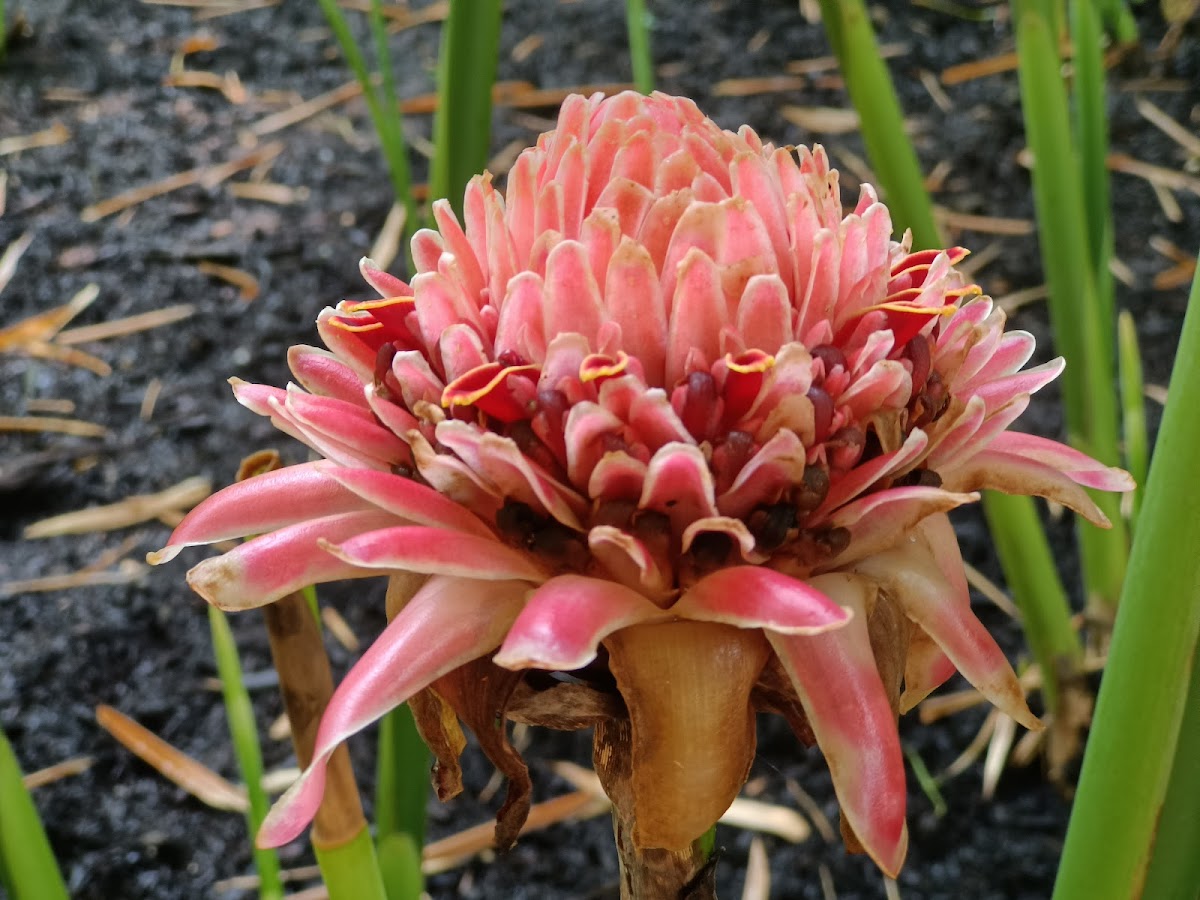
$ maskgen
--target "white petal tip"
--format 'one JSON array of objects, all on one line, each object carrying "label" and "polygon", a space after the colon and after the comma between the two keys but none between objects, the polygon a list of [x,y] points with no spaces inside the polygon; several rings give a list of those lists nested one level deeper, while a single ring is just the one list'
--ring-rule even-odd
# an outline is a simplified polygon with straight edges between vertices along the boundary
[{"label": "white petal tip", "polygon": [[145,557],[148,564],[154,566],[160,565],[169,562],[177,557],[183,548],[183,545],[169,545],[156,551],[148,552]]}]

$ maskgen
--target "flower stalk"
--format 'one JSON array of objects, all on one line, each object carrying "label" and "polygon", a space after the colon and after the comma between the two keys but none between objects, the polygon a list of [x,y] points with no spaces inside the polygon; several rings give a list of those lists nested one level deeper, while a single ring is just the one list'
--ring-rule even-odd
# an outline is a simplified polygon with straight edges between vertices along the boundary
[{"label": "flower stalk", "polygon": [[633,774],[632,730],[628,720],[598,723],[594,738],[594,766],[612,803],[612,820],[620,870],[620,900],[716,900],[714,861],[710,854],[709,831],[678,849],[639,846],[636,804],[632,788]]}]

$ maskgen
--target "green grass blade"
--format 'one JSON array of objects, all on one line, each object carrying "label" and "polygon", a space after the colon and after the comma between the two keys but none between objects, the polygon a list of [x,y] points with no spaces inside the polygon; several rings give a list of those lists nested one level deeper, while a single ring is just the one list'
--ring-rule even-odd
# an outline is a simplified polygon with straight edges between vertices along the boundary
[{"label": "green grass blade", "polygon": [[[1050,292],[1050,311],[1058,348],[1069,362],[1062,385],[1070,443],[1107,464],[1116,465],[1119,460],[1116,397],[1110,387],[1114,382],[1113,349],[1115,324],[1104,316],[1104,307],[1098,296],[1088,239],[1086,214],[1070,126],[1066,91],[1059,73],[1060,65],[1053,28],[1034,0],[1014,0],[1021,95],[1027,138],[1034,156],[1033,181],[1041,254]],[[1120,515],[1120,498],[1110,494],[1095,494],[1093,498],[1113,524],[1111,531],[1100,531],[1082,522],[1078,528],[1089,606],[1094,613],[1112,607],[1121,592],[1127,556],[1127,530]]]},{"label": "green grass blade", "polygon": [[1197,813],[1197,801],[1200,796],[1200,666],[1193,660],[1192,677],[1170,780],[1168,784],[1150,864],[1147,871],[1143,897],[1172,900],[1194,900],[1200,893],[1200,819]]},{"label": "green grass blade", "polygon": [[[1114,319],[1113,281],[1109,266],[1113,251],[1113,236],[1109,176],[1106,163],[1109,149],[1106,86],[1100,21],[1093,0],[1070,0],[1072,39],[1074,47],[1074,125],[1078,148],[1086,228],[1099,305],[1098,316],[1101,322],[1113,323]],[[1109,340],[1104,349],[1112,347]]]},{"label": "green grass blade", "polygon": [[407,834],[393,833],[381,838],[377,842],[378,861],[388,900],[398,900],[398,898],[420,898],[424,890],[424,880],[421,868],[421,849]]},{"label": "green grass blade", "polygon": [[645,7],[644,0],[627,0],[626,5],[627,28],[633,80],[638,91],[644,94],[650,94],[654,89],[654,77],[649,28],[650,18]]},{"label": "green grass blade", "polygon": [[464,189],[468,181],[486,167],[490,149],[492,94],[497,64],[502,3],[498,0],[451,0],[449,15],[443,26],[441,49],[438,65],[438,88],[439,100],[434,123],[435,154],[431,178],[431,199],[447,198],[460,216]]},{"label": "green grass blade", "polygon": [[10,895],[15,898],[35,898],[39,900],[67,900],[68,895],[33,801],[23,784],[20,766],[6,736],[0,730],[0,799],[0,869],[0,875]]},{"label": "green grass blade", "polygon": [[336,847],[314,845],[314,850],[330,900],[390,900],[385,890],[373,842],[368,828],[366,824],[351,840]]},{"label": "green grass blade", "polygon": [[[262,785],[263,763],[252,702],[244,683],[238,651],[226,615],[220,610],[209,604],[208,615],[215,656],[230,733],[242,778],[246,788],[249,805],[246,815],[250,838],[252,842],[271,804]],[[260,879],[259,897],[272,900],[284,897],[278,854],[272,849],[256,848],[252,853]]]},{"label": "green grass blade", "polygon": [[1121,0],[1098,0],[1099,11],[1103,19],[1107,30],[1117,43],[1126,44],[1138,41],[1139,37],[1137,25],[1128,4]]},{"label": "green grass blade", "polygon": [[1058,709],[1060,673],[1078,671],[1084,653],[1078,635],[1071,623],[1071,612],[1066,592],[1059,578],[1052,553],[1031,498],[988,492],[984,493],[983,507],[993,541],[1002,565],[1008,587],[1022,614],[1022,622],[1028,644],[1043,674],[1043,694],[1048,712],[1054,713]]},{"label": "green grass blade", "polygon": [[1145,405],[1143,371],[1135,324],[1132,315],[1127,311],[1122,311],[1118,319],[1118,350],[1122,411],[1125,465],[1137,483],[1137,487],[1133,495],[1133,511],[1130,518],[1131,528],[1135,528],[1145,490],[1149,461],[1149,452]]},{"label": "green grass blade", "polygon": [[381,81],[380,115],[376,124],[391,177],[396,198],[403,204],[406,213],[404,233],[411,235],[419,226],[417,205],[411,189],[411,179],[407,149],[402,126],[402,118],[398,101],[385,21],[383,16],[381,0],[371,0],[369,23],[374,42],[376,59]]},{"label": "green grass blade", "polygon": [[837,58],[852,102],[859,115],[862,133],[870,161],[886,199],[897,231],[912,228],[915,247],[940,247],[930,199],[926,190],[916,154],[904,131],[904,119],[886,63],[881,56],[863,0],[821,0],[822,21]]},{"label": "green grass blade", "polygon": [[[430,753],[418,732],[409,706],[405,704],[389,712],[381,721],[378,744],[375,813],[378,852],[388,888],[388,900],[416,900],[424,889],[420,867],[420,849],[424,844],[426,804],[430,789]],[[404,866],[412,863],[413,855],[410,850],[415,851],[415,870],[403,871]],[[397,893],[408,889],[416,884],[416,893]]]},{"label": "green grass blade", "polygon": [[407,153],[400,124],[399,110],[395,102],[394,82],[390,66],[390,55],[387,50],[386,34],[377,0],[372,0],[371,27],[374,34],[384,94],[392,99],[385,102],[376,92],[366,61],[354,38],[347,21],[336,0],[317,0],[348,64],[362,88],[365,101],[386,159],[395,197],[403,203],[408,214],[406,230],[416,226],[416,209],[411,193]]},{"label": "green grass blade", "polygon": [[[1177,785],[1185,775],[1173,763],[1197,768],[1200,758],[1175,756],[1200,635],[1200,516],[1195,515],[1195,448],[1200,445],[1200,418],[1194,414],[1200,403],[1200,279],[1193,284],[1170,385],[1169,396],[1150,469],[1145,500],[1083,766],[1054,895],[1057,900],[1127,900],[1132,897],[1173,896],[1142,893],[1142,883],[1164,808],[1164,797],[1170,779]],[[1195,797],[1179,798],[1195,807]]]}]

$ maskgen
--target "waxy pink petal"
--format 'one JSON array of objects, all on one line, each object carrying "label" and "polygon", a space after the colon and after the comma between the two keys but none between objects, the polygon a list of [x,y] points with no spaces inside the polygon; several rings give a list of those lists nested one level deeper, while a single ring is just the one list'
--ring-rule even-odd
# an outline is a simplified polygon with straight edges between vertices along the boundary
[{"label": "waxy pink petal", "polygon": [[455,503],[436,491],[409,478],[365,469],[349,469],[318,461],[314,467],[326,477],[367,502],[415,524],[445,528],[489,539],[494,539],[493,533],[481,520],[459,504]]},{"label": "waxy pink petal", "polygon": [[973,490],[994,489],[1005,493],[1038,496],[1060,503],[1083,516],[1098,527],[1107,528],[1112,524],[1083,488],[1067,474],[1056,468],[1028,457],[989,449],[976,454],[963,466],[947,477],[946,486],[958,490]]},{"label": "waxy pink petal", "polygon": [[1136,486],[1129,473],[1118,468],[1106,466],[1083,453],[1064,444],[1039,436],[1017,432],[1005,432],[993,438],[987,450],[1020,456],[1061,471],[1078,484],[1100,491],[1125,492],[1133,490]]},{"label": "waxy pink petal", "polygon": [[312,819],[322,799],[327,761],[339,744],[453,669],[485,654],[499,644],[522,605],[527,586],[521,583],[486,582],[450,577],[434,577],[412,598],[341,682],[330,701],[318,730],[312,763],[272,809],[265,820],[256,839],[259,847],[277,847],[296,839]]},{"label": "waxy pink petal", "polygon": [[907,848],[905,773],[895,719],[875,663],[868,634],[865,610],[870,589],[852,575],[834,574],[812,578],[813,588],[835,597],[856,613],[844,627],[823,634],[790,636],[766,632],[793,684],[831,773],[840,808],[868,854],[885,873],[894,878],[902,866]]},{"label": "waxy pink petal", "polygon": [[817,634],[843,626],[852,618],[853,612],[840,606],[826,594],[810,584],[765,567],[741,565],[719,569],[706,576],[684,592],[670,610],[680,617],[733,625],[745,628],[763,628],[780,634],[799,635]]},{"label": "waxy pink petal", "polygon": [[668,620],[671,616],[637,592],[614,582],[575,575],[562,575],[545,582],[532,593],[493,660],[496,664],[510,669],[533,668],[569,671],[587,665],[595,658],[600,641],[619,629],[648,622]]},{"label": "waxy pink petal", "polygon": [[547,579],[547,572],[529,556],[518,552],[492,539],[435,528],[415,526],[399,526],[367,532],[346,540],[332,538],[319,542],[324,549],[349,565],[363,568],[393,570],[487,580],[522,579],[537,582]]},{"label": "waxy pink petal", "polygon": [[383,527],[396,521],[395,517],[382,511],[352,512],[306,520],[253,539],[218,557],[203,561],[189,571],[187,577],[189,585],[210,603],[222,609],[237,610],[263,606],[310,585],[345,579],[374,576],[377,572],[330,555],[320,548],[324,542],[342,540]]},{"label": "waxy pink petal", "polygon": [[266,533],[310,519],[370,509],[377,506],[346,489],[322,471],[323,461],[281,468],[227,487],[208,497],[189,512],[175,529],[165,547],[147,557],[151,564],[157,565],[175,558],[184,547],[212,543]]},{"label": "waxy pink petal", "polygon": [[907,548],[874,555],[855,564],[854,571],[871,578],[886,588],[910,618],[938,643],[966,679],[994,705],[1031,730],[1040,730],[1043,726],[1029,710],[1020,684],[1007,659],[987,630],[971,611],[957,600],[955,589],[941,574],[928,550],[914,540]]}]

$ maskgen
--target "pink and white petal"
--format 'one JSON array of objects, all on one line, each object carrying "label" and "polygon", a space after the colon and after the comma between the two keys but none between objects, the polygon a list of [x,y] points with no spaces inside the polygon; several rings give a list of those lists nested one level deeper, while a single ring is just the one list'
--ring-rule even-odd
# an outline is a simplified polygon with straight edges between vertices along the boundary
[{"label": "pink and white petal", "polygon": [[418,403],[424,402],[436,405],[440,405],[445,386],[444,381],[434,372],[424,354],[418,351],[402,351],[396,353],[392,360],[391,366],[392,374],[400,388],[404,406],[410,410],[414,410]]},{"label": "pink and white petal", "polygon": [[583,530],[580,522],[587,504],[574,490],[553,478],[522,453],[512,439],[490,432],[483,432],[463,422],[446,420],[437,426],[436,435],[439,442],[456,453],[468,466],[493,484],[502,496],[515,498],[551,516],[561,523],[575,530]]},{"label": "pink and white petal", "polygon": [[448,200],[439,199],[430,206],[437,225],[439,237],[443,242],[446,250],[454,256],[458,264],[464,290],[468,296],[478,298],[485,286],[485,281],[474,252],[459,223]]},{"label": "pink and white petal", "polygon": [[956,493],[945,489],[925,486],[909,486],[879,491],[855,501],[834,512],[829,521],[830,526],[850,529],[851,539],[845,550],[821,566],[822,570],[829,571],[843,567],[855,561],[893,547],[922,522],[959,506],[980,500],[978,493]]},{"label": "pink and white petal", "polygon": [[978,372],[968,378],[964,369],[956,373],[956,381],[962,382],[953,386],[954,390],[971,392],[977,385],[1016,373],[1031,357],[1035,348],[1035,340],[1029,332],[1019,331],[1003,332],[992,356],[979,368]]},{"label": "pink and white petal", "polygon": [[944,485],[947,489],[973,491],[991,489],[1010,494],[1039,496],[1066,506],[1083,516],[1098,527],[1107,528],[1112,526],[1106,516],[1092,500],[1085,489],[1061,471],[1036,460],[1012,453],[994,451],[989,449],[976,454],[964,465],[945,476]]},{"label": "pink and white petal", "polygon": [[692,585],[671,608],[672,613],[683,618],[721,623],[743,628],[762,628],[780,635],[814,635],[845,626],[857,614],[841,605],[812,583],[800,580],[763,566],[739,565],[716,570]]},{"label": "pink and white petal", "polygon": [[856,577],[841,573],[812,578],[812,587],[834,597],[856,614],[844,627],[817,635],[766,634],[798,694],[818,744],[828,764],[842,814],[869,855],[886,874],[896,878],[907,851],[905,770],[895,719],[872,652],[865,611],[871,588]]},{"label": "pink and white petal", "polygon": [[619,437],[626,424],[609,410],[590,400],[573,405],[568,413],[564,429],[564,438],[566,446],[568,478],[573,485],[586,485],[598,462],[607,452],[604,439],[608,435]]},{"label": "pink and white petal", "polygon": [[417,573],[497,581],[518,579],[536,582],[544,581],[549,574],[530,557],[491,538],[423,526],[395,526],[358,534],[346,540],[320,540],[320,546],[347,564],[361,568],[405,571]]},{"label": "pink and white petal", "polygon": [[289,367],[299,383],[311,393],[334,398],[362,407],[366,406],[363,382],[351,367],[326,350],[305,345],[296,345],[289,348],[287,355]]},{"label": "pink and white petal", "polygon": [[334,557],[321,550],[320,543],[325,540],[339,541],[392,524],[397,520],[383,511],[373,510],[365,512],[353,512],[307,520],[255,538],[220,556],[203,561],[187,573],[188,584],[210,603],[222,609],[239,610],[263,606],[310,585],[350,578],[370,577],[378,573]]},{"label": "pink and white petal", "polygon": [[667,342],[665,385],[675,385],[687,374],[686,364],[689,357],[698,352],[709,364],[721,356],[719,338],[723,326],[729,324],[728,310],[722,286],[720,271],[713,259],[694,246],[671,273],[669,282],[664,276],[664,292],[670,292],[671,298]]},{"label": "pink and white petal", "polygon": [[289,387],[286,402],[286,409],[310,436],[327,438],[366,459],[373,459],[388,463],[405,460],[410,456],[407,444],[389,430],[379,425],[368,410],[331,398],[317,397]]},{"label": "pink and white petal", "polygon": [[450,454],[437,452],[419,430],[415,430],[406,435],[411,444],[415,464],[422,477],[439,493],[451,500],[471,510],[486,521],[494,521],[495,512],[502,506],[504,499],[495,486],[486,482],[462,460]]},{"label": "pink and white petal", "polygon": [[1133,490],[1136,486],[1129,473],[1116,467],[1110,467],[1077,450],[1056,441],[1030,434],[1008,431],[999,435],[991,441],[987,450],[1015,455],[1041,463],[1062,472],[1078,484],[1086,487],[1104,491],[1124,492]]},{"label": "pink and white petal", "polygon": [[390,298],[400,296],[410,296],[412,292],[404,281],[386,272],[373,260],[368,257],[361,257],[359,264],[360,275],[379,293],[381,298]]},{"label": "pink and white petal", "polygon": [[779,350],[781,346],[792,341],[791,303],[783,275],[759,275],[752,277],[747,283],[738,306],[737,327],[749,348],[759,349],[772,354]]},{"label": "pink and white petal", "polygon": [[378,471],[346,468],[319,462],[314,464],[318,471],[361,499],[414,524],[457,531],[494,541],[493,532],[476,516],[467,509],[433,489],[406,477]]},{"label": "pink and white petal", "polygon": [[377,356],[377,350],[368,345],[358,334],[343,327],[336,326],[332,323],[346,318],[345,314],[332,308],[325,308],[319,314],[317,320],[317,330],[322,341],[331,352],[350,367],[365,384],[372,380]]},{"label": "pink and white petal", "polygon": [[756,539],[742,520],[726,516],[714,516],[695,520],[684,530],[681,542],[681,551],[686,554],[700,534],[723,534],[736,546],[743,561],[757,566],[765,562],[771,557],[755,550]]},{"label": "pink and white petal", "polygon": [[487,654],[500,643],[522,605],[528,586],[522,583],[479,582],[468,579],[432,577],[393,620],[337,687],[323,716],[317,735],[312,764],[273,807],[257,836],[257,844],[262,847],[280,846],[298,837],[312,819],[321,803],[328,760],[338,745],[439,678],[462,665]]},{"label": "pink and white petal", "polygon": [[605,305],[610,318],[621,326],[625,350],[643,363],[647,384],[660,387],[664,384],[667,321],[661,296],[658,276],[649,253],[637,242],[628,238],[622,238],[609,264],[604,286]]},{"label": "pink and white petal", "polygon": [[650,460],[638,505],[640,509],[650,509],[664,514],[670,519],[674,533],[680,536],[691,522],[699,518],[719,515],[715,503],[713,478],[703,454],[695,445],[680,443],[670,443],[660,448]]},{"label": "pink and white petal", "polygon": [[879,456],[850,470],[846,475],[832,484],[826,497],[819,508],[810,517],[810,522],[819,523],[829,516],[834,510],[853,499],[880,480],[917,462],[926,450],[929,439],[923,430],[916,428],[911,431],[900,449]]},{"label": "pink and white petal", "polygon": [[675,442],[694,444],[695,440],[673,408],[665,390],[652,387],[633,400],[629,410],[628,420],[640,439],[653,451],[657,451],[667,444]]},{"label": "pink and white petal", "polygon": [[571,332],[581,334],[595,347],[599,329],[606,316],[600,289],[593,274],[586,247],[576,240],[560,242],[551,252],[547,260],[545,284],[544,323],[545,334],[552,335]]},{"label": "pink and white petal", "polygon": [[598,502],[617,500],[630,500],[636,502],[642,493],[647,465],[624,451],[608,452],[600,459],[590,473],[586,485],[587,496]]},{"label": "pink and white petal", "polygon": [[899,700],[900,714],[908,713],[954,675],[957,670],[953,662],[936,641],[918,627],[914,627],[910,640],[905,661],[904,687]]},{"label": "pink and white petal", "polygon": [[898,361],[885,359],[875,364],[865,373],[854,380],[848,389],[837,398],[837,405],[849,408],[854,419],[863,419],[876,410],[903,406],[908,401],[912,386],[910,372]]},{"label": "pink and white petal", "polygon": [[368,385],[364,393],[369,408],[385,427],[407,444],[407,436],[410,431],[419,428],[420,423],[418,419],[399,405],[380,395],[374,385]]},{"label": "pink and white petal", "polygon": [[588,533],[589,548],[596,559],[618,582],[658,601],[663,601],[671,592],[672,571],[665,561],[660,562],[641,540],[618,528],[606,525],[593,527]]},{"label": "pink and white petal", "polygon": [[497,357],[501,354],[513,354],[534,364],[540,364],[545,357],[546,345],[543,325],[544,311],[544,288],[542,279],[532,271],[522,271],[509,282],[500,310],[495,342],[495,352]]},{"label": "pink and white petal", "polygon": [[348,490],[326,474],[320,467],[328,463],[318,462],[280,468],[229,486],[208,497],[189,512],[175,529],[164,548],[147,556],[154,566],[171,560],[185,547],[267,533],[305,520],[368,510],[378,506]]},{"label": "pink and white petal", "polygon": [[728,489],[717,498],[717,506],[722,515],[744,518],[756,506],[778,502],[782,490],[801,481],[805,467],[805,447],[794,431],[786,429],[779,431],[761,447],[739,472]]},{"label": "pink and white petal", "polygon": [[[954,664],[937,643],[918,627],[911,640],[905,664],[904,689],[900,699],[901,714],[911,710],[956,672]],[[947,514],[935,514],[924,519],[915,527],[931,551],[934,561],[950,588],[954,599],[964,609],[970,609],[969,589],[956,534]]]},{"label": "pink and white petal", "polygon": [[976,452],[985,445],[974,440],[986,417],[987,409],[985,401],[981,397],[973,396],[955,415],[953,407],[931,428],[929,451],[925,461],[927,468],[940,472],[943,465],[950,467],[966,458],[970,452]]},{"label": "pink and white petal", "polygon": [[979,386],[976,391],[976,396],[982,397],[990,409],[998,409],[1019,394],[1033,394],[1059,376],[1065,367],[1065,360],[1060,357],[1025,371],[1003,377]]},{"label": "pink and white petal", "polygon": [[941,573],[930,551],[918,540],[901,549],[888,551],[861,560],[854,565],[854,571],[877,582],[899,603],[910,618],[939,644],[965,678],[991,702],[1021,724],[1032,730],[1041,730],[1041,723],[1029,710],[1020,684],[1007,659],[987,630],[968,607],[964,607],[956,597],[954,588]]},{"label": "pink and white petal", "polygon": [[497,665],[515,670],[526,668],[569,671],[583,667],[595,659],[600,641],[619,629],[648,622],[668,620],[671,616],[640,593],[615,582],[575,575],[561,575],[541,584],[529,597],[493,660]]}]

